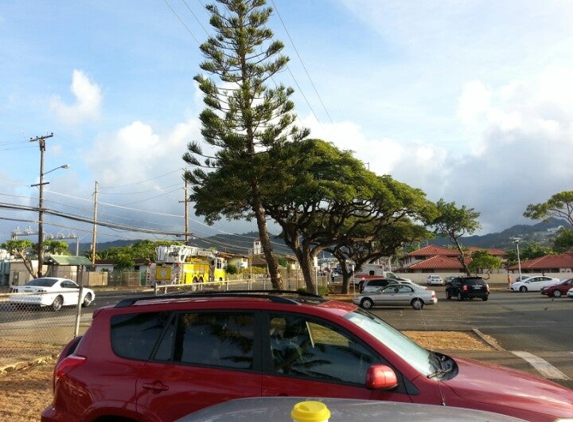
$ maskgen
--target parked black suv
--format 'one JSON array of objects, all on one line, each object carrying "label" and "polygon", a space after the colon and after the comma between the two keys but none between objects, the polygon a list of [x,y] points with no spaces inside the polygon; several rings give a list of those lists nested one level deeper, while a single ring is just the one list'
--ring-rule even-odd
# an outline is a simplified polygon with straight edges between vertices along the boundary
[{"label": "parked black suv", "polygon": [[446,297],[449,301],[452,297],[456,297],[461,301],[467,299],[480,298],[484,301],[487,301],[489,296],[489,287],[487,283],[482,277],[470,276],[468,277],[457,277],[448,283],[445,290],[446,292]]}]

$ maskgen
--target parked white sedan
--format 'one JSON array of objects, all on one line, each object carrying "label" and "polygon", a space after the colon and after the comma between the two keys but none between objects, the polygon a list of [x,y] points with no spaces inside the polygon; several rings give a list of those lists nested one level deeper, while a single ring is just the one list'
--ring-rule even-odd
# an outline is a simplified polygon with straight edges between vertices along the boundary
[{"label": "parked white sedan", "polygon": [[374,291],[365,292],[353,298],[353,303],[366,309],[370,309],[374,306],[412,306],[415,310],[420,310],[426,305],[436,304],[438,300],[435,291],[421,288],[419,289],[407,284],[392,284]]},{"label": "parked white sedan", "polygon": [[[18,305],[34,305],[42,307],[51,307],[52,310],[58,311],[64,306],[73,306],[78,304],[78,298],[80,290],[80,286],[73,281],[65,278],[49,277],[45,277],[32,280],[22,286],[12,286],[9,291],[9,302]],[[92,303],[95,297],[95,293],[91,289],[83,288],[82,292],[81,305],[87,307]]]},{"label": "parked white sedan", "polygon": [[561,279],[551,277],[543,276],[534,276],[530,277],[524,278],[518,281],[511,283],[510,287],[512,291],[526,292],[531,291],[540,291],[544,287],[553,285],[559,283]]},{"label": "parked white sedan", "polygon": [[428,285],[444,285],[444,281],[441,276],[433,274],[429,275],[428,274],[427,280],[428,281],[426,281]]}]

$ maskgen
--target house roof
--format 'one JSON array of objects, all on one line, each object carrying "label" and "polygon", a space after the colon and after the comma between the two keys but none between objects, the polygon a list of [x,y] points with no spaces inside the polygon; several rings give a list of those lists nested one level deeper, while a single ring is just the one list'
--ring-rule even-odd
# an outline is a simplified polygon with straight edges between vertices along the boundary
[{"label": "house roof", "polygon": [[444,256],[437,255],[420,262],[418,262],[407,267],[407,270],[433,270],[448,269],[463,270],[462,266],[458,259]]},{"label": "house roof", "polygon": [[[435,245],[429,245],[409,253],[407,256],[416,257],[444,256],[455,257],[459,255],[459,252],[455,249],[443,247]],[[467,255],[471,255],[472,252],[483,250],[487,251],[490,255],[500,257],[505,256],[506,252],[505,250],[494,248],[466,247],[465,248]]]},{"label": "house roof", "polygon": [[411,252],[406,255],[409,256],[435,256],[439,255],[444,256],[455,256],[460,254],[458,252],[452,249],[435,245],[430,245]]},{"label": "house roof", "polygon": [[[573,256],[570,252],[558,255],[547,255],[536,259],[524,261],[521,262],[521,269],[530,270],[541,270],[558,269],[564,268],[573,269]],[[509,270],[516,270],[520,269],[518,264],[508,267]]]},{"label": "house roof", "polygon": [[91,266],[92,264],[91,260],[85,257],[81,256],[74,256],[56,255],[52,255],[47,257],[45,261],[53,265],[70,266]]}]

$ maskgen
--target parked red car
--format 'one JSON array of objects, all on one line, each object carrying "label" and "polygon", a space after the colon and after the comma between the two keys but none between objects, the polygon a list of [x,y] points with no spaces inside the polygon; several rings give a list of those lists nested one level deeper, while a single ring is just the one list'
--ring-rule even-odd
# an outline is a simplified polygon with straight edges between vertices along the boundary
[{"label": "parked red car", "polygon": [[54,373],[54,401],[42,414],[42,422],[82,422],[109,421],[170,422],[205,407],[237,398],[271,396],[333,397],[431,404],[489,411],[537,422],[553,422],[561,418],[573,421],[573,391],[527,373],[433,352],[423,348],[376,316],[349,303],[326,300],[314,295],[291,292],[260,292],[253,291],[140,297],[121,301],[117,305],[98,309],[94,312],[92,324],[83,337],[72,340],[60,355]]},{"label": "parked red car", "polygon": [[541,294],[557,298],[562,296],[566,296],[569,289],[573,288],[573,278],[567,279],[557,284],[545,287],[541,290]]}]

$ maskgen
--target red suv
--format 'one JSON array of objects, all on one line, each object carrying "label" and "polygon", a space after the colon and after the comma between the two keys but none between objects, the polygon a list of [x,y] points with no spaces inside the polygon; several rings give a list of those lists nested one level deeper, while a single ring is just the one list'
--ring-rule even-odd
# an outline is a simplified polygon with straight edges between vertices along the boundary
[{"label": "red suv", "polygon": [[58,360],[54,373],[54,401],[42,414],[42,422],[171,421],[202,408],[236,398],[270,396],[335,397],[421,403],[480,409],[518,417],[531,421],[548,422],[561,418],[573,418],[573,391],[526,373],[444,355],[424,349],[374,315],[351,304],[293,292],[229,292],[219,293],[157,296],[126,299],[113,306],[97,309],[90,327],[84,335],[68,344]]}]

